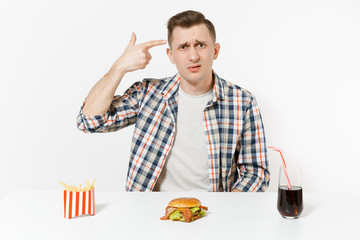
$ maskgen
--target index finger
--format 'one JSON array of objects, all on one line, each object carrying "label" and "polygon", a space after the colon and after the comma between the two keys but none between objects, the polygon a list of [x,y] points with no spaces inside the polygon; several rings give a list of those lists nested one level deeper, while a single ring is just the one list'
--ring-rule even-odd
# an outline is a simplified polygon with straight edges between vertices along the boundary
[{"label": "index finger", "polygon": [[165,40],[151,40],[153,41],[149,41],[144,43],[139,44],[139,45],[144,47],[148,49],[153,47],[166,44],[168,42]]}]

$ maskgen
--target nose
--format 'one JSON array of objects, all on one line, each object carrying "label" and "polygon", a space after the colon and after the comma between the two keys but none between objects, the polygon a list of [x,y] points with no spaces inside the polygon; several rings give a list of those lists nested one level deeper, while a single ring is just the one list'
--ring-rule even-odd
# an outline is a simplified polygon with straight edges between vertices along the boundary
[{"label": "nose", "polygon": [[191,46],[189,52],[189,60],[193,62],[197,62],[199,59],[199,55],[196,48],[193,46]]}]

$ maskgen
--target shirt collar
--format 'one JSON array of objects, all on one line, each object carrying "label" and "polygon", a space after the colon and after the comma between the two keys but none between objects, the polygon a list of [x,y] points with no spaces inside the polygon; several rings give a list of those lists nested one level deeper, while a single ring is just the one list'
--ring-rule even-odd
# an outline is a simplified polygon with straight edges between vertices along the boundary
[{"label": "shirt collar", "polygon": [[177,74],[176,75],[172,77],[166,82],[164,87],[162,91],[162,93],[163,97],[167,100],[175,96],[175,95],[178,91],[178,90],[180,83],[180,76],[181,75]]},{"label": "shirt collar", "polygon": [[215,79],[213,89],[213,102],[216,102],[218,100],[223,100],[224,98],[224,92],[223,81],[221,81],[220,77],[214,72],[213,72]]}]

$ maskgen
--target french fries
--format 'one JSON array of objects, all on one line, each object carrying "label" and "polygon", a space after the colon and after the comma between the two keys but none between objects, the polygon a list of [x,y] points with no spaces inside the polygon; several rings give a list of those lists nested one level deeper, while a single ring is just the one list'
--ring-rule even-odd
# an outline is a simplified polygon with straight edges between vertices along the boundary
[{"label": "french fries", "polygon": [[90,186],[89,178],[88,180],[87,178],[86,186],[82,187],[81,183],[78,187],[77,187],[73,185],[64,184],[66,183],[60,181],[59,183],[64,186],[67,191],[81,192],[88,191],[92,190],[94,188],[95,180],[96,180],[95,178]]}]

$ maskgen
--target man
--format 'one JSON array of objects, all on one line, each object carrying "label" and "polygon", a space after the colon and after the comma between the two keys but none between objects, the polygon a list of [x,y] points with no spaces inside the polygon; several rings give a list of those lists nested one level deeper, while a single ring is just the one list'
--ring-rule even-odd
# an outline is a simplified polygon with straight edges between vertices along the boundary
[{"label": "man", "polygon": [[125,73],[145,68],[151,58],[149,48],[165,44],[165,40],[155,40],[136,45],[136,35],[132,34],[130,41],[123,54],[115,62],[110,70],[91,90],[78,116],[78,128],[86,132],[104,132],[115,131],[135,123],[135,128],[132,143],[126,186],[126,191],[265,191],[269,183],[269,178],[266,143],[261,116],[254,97],[251,93],[217,76],[212,69],[213,62],[219,54],[220,46],[216,41],[215,27],[200,12],[186,11],[173,16],[168,22],[168,45],[167,54],[171,62],[176,65],[178,72],[175,76],[162,79],[145,79],[132,85],[122,96],[114,96],[116,90]]}]

